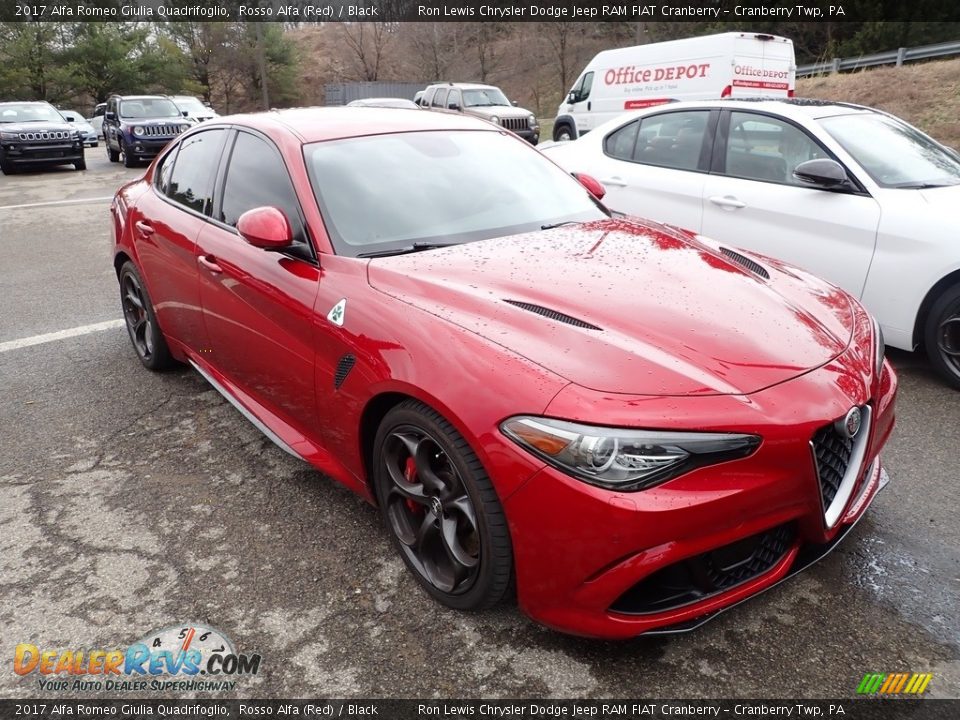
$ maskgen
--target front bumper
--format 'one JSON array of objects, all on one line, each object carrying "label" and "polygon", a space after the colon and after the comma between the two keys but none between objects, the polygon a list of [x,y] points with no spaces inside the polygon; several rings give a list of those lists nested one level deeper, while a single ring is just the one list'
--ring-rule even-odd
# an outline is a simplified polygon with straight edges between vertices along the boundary
[{"label": "front bumper", "polygon": [[540,131],[538,126],[537,128],[533,128],[524,130],[514,131],[517,135],[533,145],[537,145],[539,141],[539,137]]},{"label": "front bumper", "polygon": [[[887,477],[878,456],[893,427],[897,380],[889,364],[874,388],[836,381],[841,360],[800,377],[749,396],[717,396],[687,399],[614,397],[580,389],[560,392],[545,414],[582,420],[576,413],[606,418],[630,415],[639,426],[756,433],[764,439],[759,449],[749,457],[695,470],[661,485],[638,492],[613,492],[582,483],[549,466],[539,471],[504,502],[513,541],[520,608],[537,621],[569,633],[602,638],[627,638],[650,632],[681,632],[698,626],[715,615],[776,584],[826,555],[863,515]],[[872,407],[868,439],[855,486],[836,523],[829,528],[810,442],[817,430],[843,415],[853,404]],[[609,425],[626,425],[625,417],[616,417]]]},{"label": "front bumper", "polygon": [[160,153],[174,138],[172,137],[158,139],[133,136],[128,136],[124,138],[124,146],[127,152],[139,159],[151,159]]},{"label": "front bumper", "polygon": [[0,148],[0,159],[17,166],[38,165],[51,165],[66,164],[84,160],[84,150],[82,141],[78,140],[74,142],[37,144],[17,143],[4,143]]}]

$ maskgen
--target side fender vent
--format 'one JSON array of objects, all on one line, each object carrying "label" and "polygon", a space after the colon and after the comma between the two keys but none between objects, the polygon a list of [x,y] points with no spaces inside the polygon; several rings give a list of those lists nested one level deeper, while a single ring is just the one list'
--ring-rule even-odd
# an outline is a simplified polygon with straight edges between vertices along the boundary
[{"label": "side fender vent", "polygon": [[334,378],[334,388],[338,390],[339,389],[354,366],[356,361],[355,357],[351,354],[346,354],[338,362]]},{"label": "side fender vent", "polygon": [[770,279],[769,273],[763,266],[747,257],[733,250],[720,246],[719,250],[730,259],[744,267],[753,273],[765,279]]},{"label": "side fender vent", "polygon": [[507,303],[522,309],[556,321],[561,322],[581,328],[591,330],[601,330],[603,329],[585,321],[545,307],[520,301],[510,300],[505,300]]}]

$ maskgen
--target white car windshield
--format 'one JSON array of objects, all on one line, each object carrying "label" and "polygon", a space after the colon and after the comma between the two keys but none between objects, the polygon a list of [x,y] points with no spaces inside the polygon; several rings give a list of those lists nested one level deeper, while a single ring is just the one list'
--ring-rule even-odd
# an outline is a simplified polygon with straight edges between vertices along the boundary
[{"label": "white car windshield", "polygon": [[208,108],[201,103],[197,98],[191,97],[177,97],[175,100],[176,104],[182,111],[186,111],[194,115],[199,114],[204,114],[208,112]]},{"label": "white car windshield", "polygon": [[872,113],[835,116],[821,119],[820,124],[864,169],[879,186],[894,188],[923,188],[949,186],[960,184],[960,160],[913,128],[890,117]]},{"label": "white car windshield", "polygon": [[338,252],[349,255],[404,249],[418,243],[453,244],[539,230],[545,225],[601,219],[608,215],[576,180],[533,149],[511,137],[488,131],[433,131],[379,135],[316,143],[304,147],[310,178],[329,233]]},{"label": "white car windshield", "polygon": [[40,122],[47,122],[64,123],[64,118],[52,106],[44,104],[8,104],[0,105],[0,122],[7,123]]},{"label": "white car windshield", "polygon": [[120,116],[127,119],[150,118],[164,118],[181,116],[181,112],[173,102],[165,98],[134,98],[136,99],[123,100],[120,104]]},{"label": "white car windshield", "polygon": [[498,88],[488,88],[484,89],[475,89],[463,90],[463,99],[465,107],[506,106],[510,106],[511,104],[504,94]]}]

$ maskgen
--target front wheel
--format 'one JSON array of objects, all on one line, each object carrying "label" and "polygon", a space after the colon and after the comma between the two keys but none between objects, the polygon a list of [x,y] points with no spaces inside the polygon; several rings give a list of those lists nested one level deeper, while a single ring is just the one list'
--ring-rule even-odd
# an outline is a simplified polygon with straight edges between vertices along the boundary
[{"label": "front wheel", "polygon": [[76,170],[79,171],[83,171],[87,169],[86,163],[84,158],[84,160],[77,161],[73,163]]},{"label": "front wheel", "polygon": [[461,610],[481,610],[505,599],[511,586],[513,558],[509,533],[502,507],[484,468],[466,441],[446,419],[420,402],[408,400],[391,410],[380,425],[375,442],[373,476],[376,495],[385,524],[406,565],[429,594],[444,605]]},{"label": "front wheel", "polygon": [[124,143],[120,142],[121,150],[123,157],[123,165],[127,168],[132,168],[138,166],[139,162],[136,157],[128,150]]},{"label": "front wheel", "polygon": [[928,316],[925,331],[925,347],[932,366],[945,381],[955,389],[960,390],[960,283],[944,291],[933,305]]},{"label": "front wheel", "polygon": [[561,142],[573,140],[573,132],[569,125],[562,123],[554,127],[553,137],[554,141]]},{"label": "front wheel", "polygon": [[114,163],[119,162],[120,156],[119,151],[114,150],[110,145],[109,141],[106,141],[105,144],[107,154],[109,162]]},{"label": "front wheel", "polygon": [[119,277],[122,305],[129,337],[142,364],[150,370],[162,370],[175,365],[166,341],[157,322],[152,303],[140,276],[134,264],[129,261],[122,266]]}]

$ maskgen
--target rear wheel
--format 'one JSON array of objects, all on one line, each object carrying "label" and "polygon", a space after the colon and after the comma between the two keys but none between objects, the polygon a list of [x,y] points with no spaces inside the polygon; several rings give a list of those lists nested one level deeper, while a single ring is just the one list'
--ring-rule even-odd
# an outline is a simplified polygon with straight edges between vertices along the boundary
[{"label": "rear wheel", "polygon": [[504,514],[496,493],[482,465],[464,438],[437,412],[417,401],[408,400],[391,410],[380,425],[375,442],[373,476],[376,494],[384,521],[405,563],[428,593],[444,605],[460,610],[477,610],[489,607],[504,599],[510,590],[512,574],[512,548]]},{"label": "rear wheel", "polygon": [[171,367],[175,364],[165,339],[158,325],[151,301],[140,276],[134,264],[128,261],[122,266],[119,277],[122,305],[129,337],[142,364],[150,370],[161,370]]},{"label": "rear wheel", "polygon": [[933,304],[927,319],[924,338],[926,350],[931,363],[940,376],[955,389],[960,390],[960,283],[944,291]]}]

